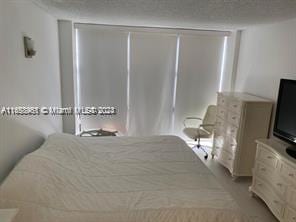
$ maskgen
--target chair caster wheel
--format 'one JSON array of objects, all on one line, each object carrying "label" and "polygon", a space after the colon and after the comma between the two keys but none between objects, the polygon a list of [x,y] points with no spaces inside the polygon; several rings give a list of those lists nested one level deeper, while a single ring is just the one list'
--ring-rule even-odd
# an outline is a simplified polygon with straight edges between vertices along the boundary
[{"label": "chair caster wheel", "polygon": [[204,159],[207,160],[208,159],[208,155],[204,156]]}]

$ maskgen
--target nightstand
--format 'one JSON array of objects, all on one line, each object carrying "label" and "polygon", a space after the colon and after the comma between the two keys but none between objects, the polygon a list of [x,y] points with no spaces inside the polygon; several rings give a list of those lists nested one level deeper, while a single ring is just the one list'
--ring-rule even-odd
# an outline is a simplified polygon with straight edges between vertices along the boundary
[{"label": "nightstand", "polygon": [[0,209],[0,221],[3,222],[13,222],[14,217],[15,217],[18,212],[18,209]]}]

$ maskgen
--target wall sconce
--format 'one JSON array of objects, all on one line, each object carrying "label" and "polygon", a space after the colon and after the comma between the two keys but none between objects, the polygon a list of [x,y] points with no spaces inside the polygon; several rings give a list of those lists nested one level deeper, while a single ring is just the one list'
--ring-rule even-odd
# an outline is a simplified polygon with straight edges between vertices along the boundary
[{"label": "wall sconce", "polygon": [[28,58],[32,58],[36,53],[36,51],[34,49],[34,41],[30,38],[26,36],[24,36],[24,43],[25,57]]}]

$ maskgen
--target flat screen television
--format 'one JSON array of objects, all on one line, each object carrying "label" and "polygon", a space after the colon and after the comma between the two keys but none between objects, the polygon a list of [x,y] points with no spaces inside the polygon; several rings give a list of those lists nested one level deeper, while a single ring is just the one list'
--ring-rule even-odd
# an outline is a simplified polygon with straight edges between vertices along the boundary
[{"label": "flat screen television", "polygon": [[293,145],[287,149],[287,153],[291,155],[290,152],[294,152],[296,145],[296,80],[281,79],[280,84],[277,103],[275,122],[274,127],[273,134],[277,137],[284,140]]}]

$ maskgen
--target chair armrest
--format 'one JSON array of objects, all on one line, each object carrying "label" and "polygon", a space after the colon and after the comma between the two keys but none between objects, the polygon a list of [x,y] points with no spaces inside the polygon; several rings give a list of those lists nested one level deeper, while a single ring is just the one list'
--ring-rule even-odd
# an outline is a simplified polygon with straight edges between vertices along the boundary
[{"label": "chair armrest", "polygon": [[199,128],[202,127],[204,127],[213,126],[214,128],[215,124],[201,124],[200,123]]},{"label": "chair armrest", "polygon": [[197,120],[202,121],[203,119],[199,117],[186,117],[183,122],[184,127],[187,128],[186,123],[187,120]]},{"label": "chair armrest", "polygon": [[[204,129],[204,127],[213,127],[216,125],[214,124],[200,124],[198,129],[201,130],[203,128],[203,130],[209,133],[210,134],[212,133],[208,131],[209,130]],[[201,127],[202,127],[202,128],[201,129]],[[214,130],[214,129],[213,128],[213,130]]]},{"label": "chair armrest", "polygon": [[202,120],[202,118],[198,117],[186,117],[185,120],[189,119],[193,119]]}]

